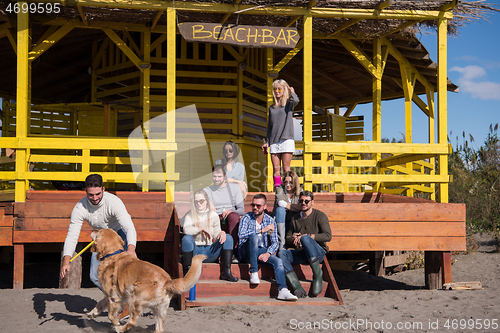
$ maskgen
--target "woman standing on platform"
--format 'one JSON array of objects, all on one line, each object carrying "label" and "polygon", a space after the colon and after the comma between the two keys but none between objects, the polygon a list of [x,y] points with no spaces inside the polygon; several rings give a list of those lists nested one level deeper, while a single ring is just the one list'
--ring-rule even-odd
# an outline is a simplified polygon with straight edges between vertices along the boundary
[{"label": "woman standing on platform", "polygon": [[275,187],[275,197],[274,210],[273,208],[276,223],[279,243],[279,251],[284,250],[286,232],[288,231],[290,225],[290,221],[293,215],[301,210],[301,206],[299,203],[299,195],[302,190],[300,186],[298,175],[293,171],[288,171],[284,173],[283,184]]},{"label": "woman standing on platform", "polygon": [[294,137],[293,112],[294,108],[299,102],[299,98],[295,93],[294,88],[289,86],[285,80],[280,79],[274,81],[272,86],[273,90],[274,104],[269,107],[268,125],[267,134],[267,142],[262,146],[262,150],[267,154],[268,150],[271,155],[271,159],[273,166],[273,177],[275,186],[281,185],[281,165],[282,163],[284,172],[290,171],[290,165],[295,148]]},{"label": "woman standing on platform", "polygon": [[219,164],[223,165],[226,171],[227,181],[229,183],[236,183],[241,188],[242,195],[245,199],[248,192],[248,188],[245,179],[245,166],[241,163],[238,160],[239,151],[237,145],[231,141],[226,141],[223,147],[223,158],[216,161],[215,165]]},{"label": "woman standing on platform", "polygon": [[194,255],[203,254],[208,256],[203,262],[216,262],[219,257],[221,257],[221,270],[220,279],[235,282],[239,280],[231,274],[231,265],[233,250],[233,237],[221,230],[219,217],[217,213],[210,209],[210,202],[204,189],[195,191],[191,200],[191,209],[184,219],[183,228],[184,235],[181,242],[181,248],[183,260],[183,270],[185,275],[189,269]]}]

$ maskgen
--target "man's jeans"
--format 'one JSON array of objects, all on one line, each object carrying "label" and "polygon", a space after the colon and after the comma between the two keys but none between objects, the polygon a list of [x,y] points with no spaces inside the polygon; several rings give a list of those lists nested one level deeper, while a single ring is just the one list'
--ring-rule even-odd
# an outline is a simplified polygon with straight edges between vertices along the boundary
[{"label": "man's jeans", "polygon": [[313,239],[307,235],[303,235],[301,239],[302,250],[292,249],[279,251],[278,257],[282,260],[285,272],[290,272],[294,270],[292,265],[297,264],[309,264],[314,258],[318,259],[321,264],[325,255],[325,250]]},{"label": "man's jeans", "polygon": [[[258,272],[258,257],[262,254],[266,253],[267,249],[263,247],[258,247],[258,237],[260,236],[254,234],[254,235],[249,236],[248,240],[244,243],[240,251],[240,260],[250,263],[250,273]],[[285,271],[281,260],[277,256],[273,254],[268,258],[267,262],[259,261],[266,265],[273,267],[275,274],[276,281],[278,286],[278,291],[286,287]]]},{"label": "man's jeans", "polygon": [[[98,281],[97,274],[97,270],[100,263],[100,260],[97,259],[97,253],[93,252],[95,253],[92,253],[90,269],[90,280],[100,289],[102,289],[101,286]],[[126,235],[122,229],[121,229],[116,233],[125,241],[124,248],[126,252],[128,245],[126,237]]]},{"label": "man's jeans", "polygon": [[181,252],[189,252],[193,251],[193,256],[200,254],[208,255],[206,259],[202,262],[209,263],[214,262],[220,257],[221,249],[228,250],[233,250],[233,240],[232,235],[226,234],[226,240],[222,245],[218,240],[210,245],[201,246],[196,244],[193,237],[190,235],[184,235],[182,239],[181,246]]}]

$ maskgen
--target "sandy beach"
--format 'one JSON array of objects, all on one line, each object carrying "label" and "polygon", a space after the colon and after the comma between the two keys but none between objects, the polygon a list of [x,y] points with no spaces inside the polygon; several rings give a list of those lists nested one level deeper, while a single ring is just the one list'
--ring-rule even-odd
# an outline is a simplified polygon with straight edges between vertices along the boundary
[{"label": "sandy beach", "polygon": [[[424,289],[424,269],[410,270],[384,277],[375,277],[362,272],[334,271],[344,301],[344,305],[323,307],[303,306],[249,306],[235,305],[197,308],[181,311],[170,307],[164,332],[285,332],[290,331],[315,332],[500,332],[500,253],[475,252],[471,254],[453,256],[453,282],[481,281],[483,290],[441,290],[431,291]],[[1,332],[40,332],[44,333],[67,332],[114,332],[106,315],[93,319],[87,319],[85,315],[101,297],[101,292],[96,288],[85,288],[77,290],[45,289],[26,289],[22,290],[0,289],[0,314]],[[138,321],[138,326],[129,332],[154,332],[152,316],[146,312]]]}]

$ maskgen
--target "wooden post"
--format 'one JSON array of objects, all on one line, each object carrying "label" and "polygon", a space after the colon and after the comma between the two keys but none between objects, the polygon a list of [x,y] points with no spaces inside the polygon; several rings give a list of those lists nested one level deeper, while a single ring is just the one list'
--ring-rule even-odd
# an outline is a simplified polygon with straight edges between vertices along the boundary
[{"label": "wooden post", "polygon": [[24,275],[24,244],[14,244],[14,260],[13,283],[13,289],[23,289]]},{"label": "wooden post", "polygon": [[425,251],[424,257],[425,265],[425,285],[427,289],[433,290],[438,289],[442,289],[443,281],[442,277],[443,271],[442,273],[443,259],[443,252],[439,251]]},{"label": "wooden post", "polygon": [[453,283],[452,278],[451,257],[451,252],[443,252],[442,255],[443,268],[442,271],[442,278],[443,284],[449,283]]},{"label": "wooden post", "polygon": [[312,175],[312,153],[309,152],[309,144],[312,143],[312,111],[313,107],[312,94],[312,86],[313,82],[312,73],[312,31],[313,17],[310,15],[304,15],[303,22],[304,31],[303,36],[304,41],[303,52],[303,109],[304,107],[303,116],[303,133],[304,148],[303,152],[304,174],[304,190],[312,191],[312,181],[306,181],[308,176]]},{"label": "wooden post", "polygon": [[[438,95],[438,144],[447,144],[447,19],[438,19],[438,83],[437,87]],[[439,175],[448,175],[448,156],[444,155],[439,155],[438,160],[438,171]],[[439,183],[439,202],[444,203],[448,203],[448,183]]]},{"label": "wooden post", "polygon": [[385,276],[385,269],[383,263],[383,261],[384,251],[372,251],[374,252],[370,252],[369,265],[369,270],[370,274],[377,276]]},{"label": "wooden post", "polygon": [[[17,80],[16,103],[16,136],[18,140],[27,137],[30,114],[29,115],[30,105],[29,101],[30,95],[30,75],[28,55],[30,49],[31,41],[29,31],[29,10],[25,13],[21,10],[17,15]],[[16,147],[16,154],[15,169],[16,173],[15,190],[15,202],[26,202],[26,192],[29,187],[29,183],[24,174],[27,170],[27,162],[26,149],[19,149]],[[23,1],[19,3],[20,8],[28,2]]]}]

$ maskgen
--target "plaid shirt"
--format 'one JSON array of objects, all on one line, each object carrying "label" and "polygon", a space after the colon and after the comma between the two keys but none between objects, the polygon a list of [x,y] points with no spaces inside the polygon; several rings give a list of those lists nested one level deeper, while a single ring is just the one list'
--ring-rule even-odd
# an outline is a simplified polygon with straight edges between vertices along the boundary
[{"label": "plaid shirt", "polygon": [[[240,250],[245,242],[247,241],[249,236],[256,234],[258,234],[256,228],[256,220],[253,211],[245,215],[241,218],[238,232],[239,242],[238,250]],[[277,230],[275,220],[267,214],[263,213],[264,215],[263,219],[261,223],[261,229],[269,225],[274,225],[274,229],[272,235],[270,236],[271,244],[269,244],[268,237],[264,237],[264,245],[267,249],[267,252],[271,254],[275,254],[278,249],[279,245],[278,241]]]}]

